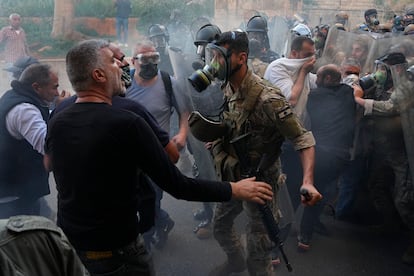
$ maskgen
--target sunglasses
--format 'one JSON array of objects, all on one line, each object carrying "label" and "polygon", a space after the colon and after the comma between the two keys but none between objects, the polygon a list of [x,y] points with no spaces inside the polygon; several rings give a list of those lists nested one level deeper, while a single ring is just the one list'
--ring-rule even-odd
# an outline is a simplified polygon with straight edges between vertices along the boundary
[{"label": "sunglasses", "polygon": [[150,52],[146,53],[143,53],[139,54],[134,57],[134,60],[137,60],[140,65],[146,65],[150,63],[154,64],[158,64],[160,61],[160,56],[159,52]]}]

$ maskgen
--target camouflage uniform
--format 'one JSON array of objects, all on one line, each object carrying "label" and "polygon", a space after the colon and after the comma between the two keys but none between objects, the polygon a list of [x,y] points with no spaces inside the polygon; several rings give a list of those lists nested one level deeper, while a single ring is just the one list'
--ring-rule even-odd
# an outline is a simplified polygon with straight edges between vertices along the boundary
[{"label": "camouflage uniform", "polygon": [[414,232],[414,189],[412,186],[412,179],[410,173],[406,148],[404,143],[404,139],[398,102],[405,104],[413,104],[412,100],[404,99],[404,101],[397,99],[393,92],[390,99],[385,101],[366,100],[365,109],[365,115],[377,115],[374,120],[378,130],[375,134],[375,152],[376,154],[374,158],[380,158],[384,163],[390,167],[394,173],[395,181],[393,191],[393,197],[394,203],[402,219],[407,225],[410,231]]},{"label": "camouflage uniform", "polygon": [[16,216],[4,220],[0,220],[0,275],[5,276],[30,275],[35,276],[67,276],[71,275],[76,276],[89,275],[61,229],[56,226],[53,222],[43,217],[31,216]]},{"label": "camouflage uniform", "polygon": [[[249,69],[238,91],[233,92],[229,84],[223,89],[228,102],[228,111],[224,111],[224,120],[230,127],[228,135],[214,142],[212,149],[217,173],[222,180],[235,181],[242,179],[242,172],[240,172],[240,163],[231,140],[244,134],[251,133],[248,137],[240,140],[243,146],[251,168],[257,168],[263,154],[275,157],[271,165],[264,168],[262,179],[271,185],[275,194],[272,204],[272,208],[277,208],[276,196],[278,191],[277,182],[280,171],[279,155],[281,151],[280,147],[286,137],[294,143],[296,151],[313,146],[315,142],[312,134],[303,128],[298,118],[293,113],[289,105],[280,91],[256,75]],[[235,254],[242,254],[243,250],[240,241],[240,237],[235,231],[233,224],[235,218],[245,209],[249,220],[246,231],[247,239],[247,267],[251,275],[271,275],[271,258],[270,253],[271,245],[256,204],[234,200],[232,201],[218,204],[214,220],[214,236],[229,257]]]},{"label": "camouflage uniform", "polygon": [[267,63],[263,61],[258,58],[254,58],[251,62],[253,72],[257,75],[263,78],[267,67],[269,63]]}]

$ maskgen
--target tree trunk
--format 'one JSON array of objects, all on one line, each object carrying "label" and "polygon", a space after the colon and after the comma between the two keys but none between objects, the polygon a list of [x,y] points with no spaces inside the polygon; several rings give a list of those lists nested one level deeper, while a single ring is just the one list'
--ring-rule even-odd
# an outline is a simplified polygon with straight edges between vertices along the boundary
[{"label": "tree trunk", "polygon": [[74,0],[54,0],[54,12],[53,25],[51,35],[52,38],[60,38],[67,39],[73,35],[74,29]]}]

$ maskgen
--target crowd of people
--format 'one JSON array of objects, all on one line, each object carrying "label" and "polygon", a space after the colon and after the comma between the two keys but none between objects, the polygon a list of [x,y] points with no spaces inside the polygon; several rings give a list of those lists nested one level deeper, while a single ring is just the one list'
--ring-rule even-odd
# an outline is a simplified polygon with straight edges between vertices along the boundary
[{"label": "crowd of people", "polygon": [[[119,15],[119,44],[93,38],[79,42],[66,54],[66,71],[75,93],[59,92],[59,76],[51,66],[29,56],[19,14],[10,14],[10,25],[0,30],[0,42],[5,40],[10,57],[7,70],[13,73],[11,87],[0,99],[0,235],[10,242],[0,244],[0,256],[20,255],[21,237],[32,241],[32,246],[45,253],[40,255],[53,261],[37,270],[42,275],[155,275],[151,253],[153,247],[162,250],[175,223],[168,210],[161,207],[164,190],[176,198],[204,202],[193,217],[200,221],[194,231],[200,239],[214,237],[226,255],[226,260],[211,271],[209,275],[227,275],[247,270],[250,275],[273,275],[273,266],[279,264],[283,254],[280,245],[287,235],[279,235],[279,244],[269,236],[272,232],[266,210],[271,209],[270,221],[276,226],[291,208],[301,213],[296,229],[287,226],[286,232],[297,231],[297,248],[304,252],[311,250],[314,232],[324,235],[330,232],[319,218],[330,207],[336,218],[354,223],[369,224],[373,232],[384,234],[408,233],[407,249],[402,255],[402,262],[414,265],[414,190],[412,182],[414,148],[410,143],[414,137],[413,103],[410,94],[414,88],[414,36],[410,35],[414,19],[414,9],[409,9],[401,16],[395,15],[392,28],[380,25],[376,9],[365,11],[365,22],[355,30],[347,31],[347,13],[339,12],[333,25],[321,24],[312,29],[304,22],[296,22],[289,31],[284,53],[276,53],[268,34],[270,26],[264,14],[254,14],[241,29],[222,32],[217,25],[205,21],[193,36],[194,48],[191,54],[168,42],[178,40],[161,24],[150,25],[147,36],[134,44],[132,59],[128,61],[121,47],[126,47],[128,26],[121,22],[129,15]],[[45,259],[0,257],[1,268],[7,276],[17,268],[33,272],[35,261],[45,263]],[[52,212],[43,198],[49,193],[49,172],[53,172],[57,190],[57,215]],[[246,248],[234,226],[234,220],[243,212],[247,215]],[[279,197],[280,191],[287,186],[290,206],[283,205]],[[118,9],[130,9],[130,1],[113,1]],[[175,12],[171,17],[179,28],[180,13]],[[56,263],[63,263],[69,268],[62,273]],[[9,49],[6,43],[15,43],[22,47]],[[206,161],[209,166],[196,166]],[[15,173],[17,168],[26,173]]]}]

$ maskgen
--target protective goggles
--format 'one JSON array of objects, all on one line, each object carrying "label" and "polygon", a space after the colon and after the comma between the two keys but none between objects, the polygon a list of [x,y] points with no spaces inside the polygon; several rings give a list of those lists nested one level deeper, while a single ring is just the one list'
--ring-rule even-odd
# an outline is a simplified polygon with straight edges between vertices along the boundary
[{"label": "protective goggles", "polygon": [[160,56],[159,52],[146,52],[148,53],[143,53],[139,54],[134,57],[134,60],[137,60],[140,65],[146,65],[150,63],[154,64],[158,64],[160,61]]}]

